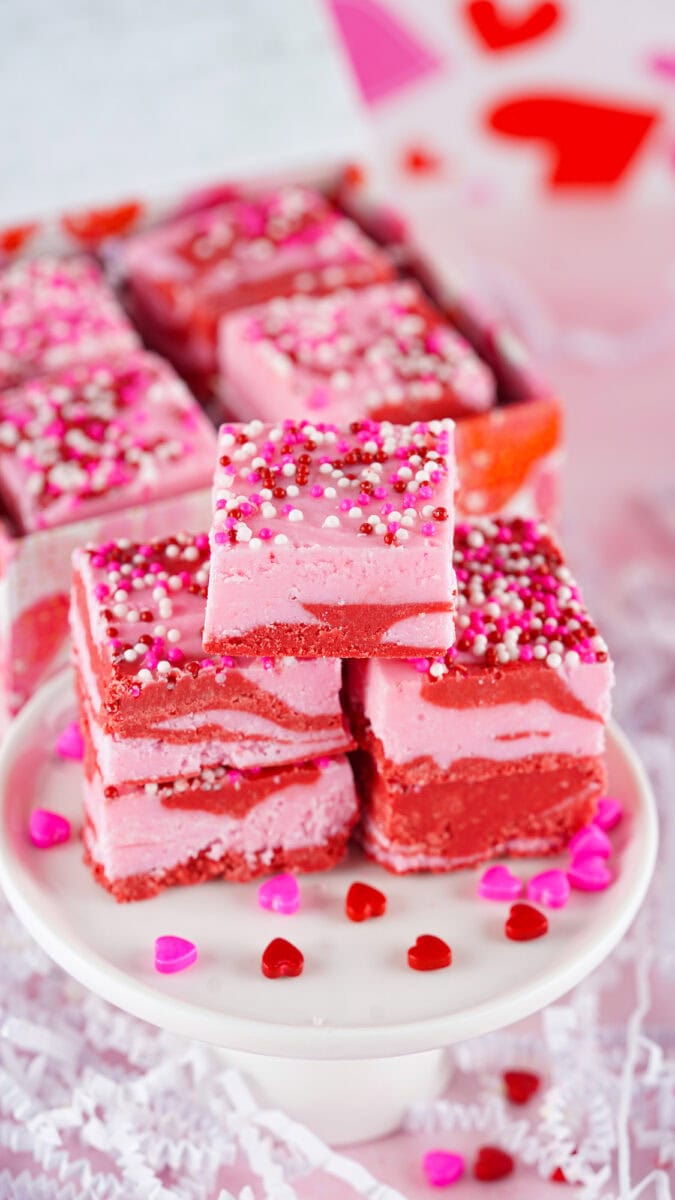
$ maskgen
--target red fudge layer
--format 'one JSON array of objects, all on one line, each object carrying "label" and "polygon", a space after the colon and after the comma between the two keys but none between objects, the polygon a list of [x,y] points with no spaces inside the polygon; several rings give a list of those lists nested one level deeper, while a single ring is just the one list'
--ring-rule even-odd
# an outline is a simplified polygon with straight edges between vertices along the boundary
[{"label": "red fudge layer", "polygon": [[359,812],[351,769],[346,758],[340,757],[258,772],[237,772],[225,767],[204,768],[198,775],[120,788],[106,786],[90,762],[85,763],[85,846],[98,879],[121,899],[150,895],[174,882],[188,882],[220,876],[243,880],[276,868],[317,869],[333,863],[343,851]]},{"label": "red fudge layer", "polygon": [[431,304],[414,281],[398,281],[354,292],[344,290],[327,297],[278,299],[226,319],[220,329],[220,360],[227,404],[242,419],[258,418],[275,421],[281,416],[297,419],[319,417],[342,424],[363,417],[394,422],[425,421],[446,417],[457,418],[489,409],[497,400],[494,378],[472,349]]},{"label": "red fudge layer", "polygon": [[16,385],[26,380],[70,364],[132,351],[140,347],[139,339],[93,261],[85,258],[58,258],[44,257],[15,263],[0,272],[0,389]]},{"label": "red fudge layer", "polygon": [[83,520],[209,485],[216,442],[213,429],[180,378],[168,364],[153,355],[138,351],[124,355],[77,364],[0,392],[0,496],[22,533]]},{"label": "red fudge layer", "polygon": [[194,370],[215,371],[218,322],[230,311],[259,303],[275,295],[289,295],[299,291],[323,293],[342,286],[358,287],[393,277],[394,270],[388,257],[350,221],[338,214],[319,193],[306,188],[288,186],[251,197],[238,196],[208,210],[184,217],[128,240],[122,251],[122,265],[127,277],[133,309],[140,315],[141,324],[164,333],[164,349],[168,354],[171,335],[178,365]]},{"label": "red fudge layer", "polygon": [[506,854],[521,856],[555,853],[564,847],[575,832],[591,820],[598,798],[606,787],[606,772],[603,758],[584,758],[551,754],[497,764],[491,760],[471,759],[456,763],[444,778],[418,784],[419,773],[413,768],[409,773],[410,785],[395,784],[377,772],[371,759],[359,754],[357,774],[366,808],[360,838],[368,854],[394,873],[423,870],[444,871],[468,866]]},{"label": "red fudge layer", "polygon": [[214,518],[211,533],[212,562],[203,640],[206,652],[325,654],[362,657],[444,652],[454,637],[455,586],[451,562],[455,473],[452,446],[453,423],[449,420],[400,426],[370,421],[353,422],[346,430],[324,423],[288,421],[268,427],[255,420],[246,425],[223,425],[219,436],[220,457],[214,484]]},{"label": "red fudge layer", "polygon": [[184,534],[143,545],[122,541],[76,551],[71,622],[78,674],[82,719],[92,743],[92,754],[107,785],[172,777],[222,762],[244,769],[295,762],[348,750],[353,745],[340,704],[341,662],[334,657],[309,662],[293,658],[258,658],[204,657],[201,640],[209,566],[207,536]]}]

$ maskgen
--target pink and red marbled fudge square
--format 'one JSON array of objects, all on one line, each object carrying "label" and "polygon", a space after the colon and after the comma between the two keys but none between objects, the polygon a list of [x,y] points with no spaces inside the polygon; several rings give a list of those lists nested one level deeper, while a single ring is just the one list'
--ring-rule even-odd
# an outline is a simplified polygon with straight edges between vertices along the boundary
[{"label": "pink and red marbled fudge square", "polygon": [[233,315],[221,322],[220,361],[226,407],[240,419],[318,419],[343,424],[363,418],[396,422],[466,416],[487,411],[496,401],[495,377],[462,336],[453,329],[413,281],[395,281],[355,291],[346,289],[324,297],[297,296],[275,299],[262,306]]},{"label": "pink and red marbled fudge square", "polygon": [[94,262],[85,258],[59,258],[43,257],[15,263],[0,272],[0,389],[13,386],[33,377],[62,368],[70,364],[132,351],[140,346],[140,341]]},{"label": "pink and red marbled fudge square", "polygon": [[276,424],[224,425],[220,431],[211,538],[212,559],[203,642],[208,653],[356,657],[396,657],[444,653],[454,638],[455,581],[451,562],[455,479],[452,420],[397,426],[386,422],[358,421],[343,429],[328,423],[289,420]]}]

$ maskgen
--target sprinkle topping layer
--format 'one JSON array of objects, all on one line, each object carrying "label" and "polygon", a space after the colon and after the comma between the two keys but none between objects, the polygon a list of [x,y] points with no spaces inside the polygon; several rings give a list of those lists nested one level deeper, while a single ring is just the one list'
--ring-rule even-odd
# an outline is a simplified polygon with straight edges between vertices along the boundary
[{"label": "sprinkle topping layer", "polygon": [[31,498],[31,507],[38,510],[37,525],[41,525],[40,514],[65,498],[73,510],[85,502],[123,489],[136,481],[150,488],[163,470],[191,453],[195,441],[203,442],[202,419],[193,398],[169,366],[153,356],[138,352],[122,359],[79,364],[0,393],[0,470],[5,457],[5,472],[13,474],[13,486],[25,487]]},{"label": "sprinkle topping layer", "polygon": [[318,411],[330,403],[328,385],[338,400],[341,394],[349,398],[356,387],[360,403],[376,415],[378,407],[441,399],[448,389],[457,392],[470,408],[483,409],[494,399],[494,383],[488,368],[480,361],[466,341],[452,329],[426,299],[419,286],[409,281],[375,286],[360,292],[345,291],[319,298],[298,297],[274,299],[251,315],[243,335],[259,344],[259,350],[277,373],[286,376],[295,365],[316,378],[316,385],[306,399],[308,409]]},{"label": "sprinkle topping layer", "polygon": [[47,257],[14,264],[0,273],[0,387],[13,386],[27,375],[58,368],[71,361],[91,358],[94,354],[131,350],[139,345],[138,339],[94,263],[82,258],[60,259]]},{"label": "sprinkle topping layer", "polygon": [[461,523],[455,529],[454,563],[458,589],[457,643],[448,652],[444,662],[412,661],[413,668],[440,679],[449,669],[472,662],[501,667],[514,662],[537,663],[553,668],[608,661],[607,647],[587,611],[575,580],[543,521],[496,517]]},{"label": "sprinkle topping layer", "polygon": [[222,426],[219,437],[219,462],[215,479],[214,543],[228,549],[258,551],[269,542],[270,548],[307,540],[306,525],[311,525],[312,542],[325,540],[342,536],[377,539],[389,546],[401,548],[409,538],[436,539],[450,514],[444,504],[452,471],[452,421],[447,420],[401,426],[367,420],[353,422],[346,430],[332,424],[288,421],[272,426],[257,421]]}]

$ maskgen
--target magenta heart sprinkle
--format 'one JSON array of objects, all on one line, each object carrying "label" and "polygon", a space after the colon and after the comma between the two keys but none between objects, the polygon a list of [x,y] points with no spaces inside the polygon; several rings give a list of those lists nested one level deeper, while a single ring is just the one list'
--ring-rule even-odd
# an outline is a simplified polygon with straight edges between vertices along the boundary
[{"label": "magenta heart sprinkle", "polygon": [[155,968],[159,973],[170,974],[182,971],[197,961],[198,954],[196,945],[191,941],[175,935],[162,935],[155,940]]},{"label": "magenta heart sprinkle", "polygon": [[521,895],[523,888],[522,881],[512,874],[506,866],[496,865],[487,869],[480,878],[478,889],[479,895],[483,898],[495,901],[513,901]]},{"label": "magenta heart sprinkle", "polygon": [[296,913],[300,906],[300,890],[296,879],[291,873],[283,873],[271,877],[261,884],[258,890],[258,902],[260,907],[280,914],[288,915]]},{"label": "magenta heart sprinkle", "polygon": [[595,856],[586,856],[574,860],[567,872],[567,877],[572,887],[579,890],[591,892],[605,890],[613,881],[613,876],[607,865],[604,857],[597,855]]},{"label": "magenta heart sprinkle", "polygon": [[611,830],[621,821],[623,814],[623,806],[617,799],[610,797],[603,797],[598,802],[597,810],[592,822],[606,832]]},{"label": "magenta heart sprinkle", "polygon": [[439,1150],[433,1150],[425,1153],[422,1164],[423,1170],[429,1184],[433,1187],[447,1187],[458,1181],[464,1173],[465,1167],[465,1160],[461,1155]]},{"label": "magenta heart sprinkle", "polygon": [[78,721],[73,721],[63,729],[56,742],[56,752],[62,758],[74,760],[82,760],[84,755],[84,743],[80,727]]},{"label": "magenta heart sprinkle", "polygon": [[594,857],[599,856],[605,858],[609,857],[612,850],[611,843],[605,832],[597,824],[592,824],[580,830],[570,841],[568,848],[574,862],[584,857]]},{"label": "magenta heart sprinkle", "polygon": [[71,829],[70,822],[64,817],[52,811],[38,808],[31,813],[29,825],[29,834],[31,842],[37,847],[43,849],[67,842],[70,837]]},{"label": "magenta heart sprinkle", "polygon": [[559,869],[549,869],[533,877],[527,884],[526,894],[528,899],[543,906],[556,909],[564,907],[570,896],[570,884],[565,873]]}]

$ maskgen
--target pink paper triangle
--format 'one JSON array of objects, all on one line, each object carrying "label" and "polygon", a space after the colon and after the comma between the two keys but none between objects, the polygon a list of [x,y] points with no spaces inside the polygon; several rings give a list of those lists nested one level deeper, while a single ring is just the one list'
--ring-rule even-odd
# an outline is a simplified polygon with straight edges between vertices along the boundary
[{"label": "pink paper triangle", "polygon": [[364,100],[369,105],[374,105],[381,100],[438,69],[442,60],[376,0],[326,0],[330,9],[350,58],[352,67]]}]

